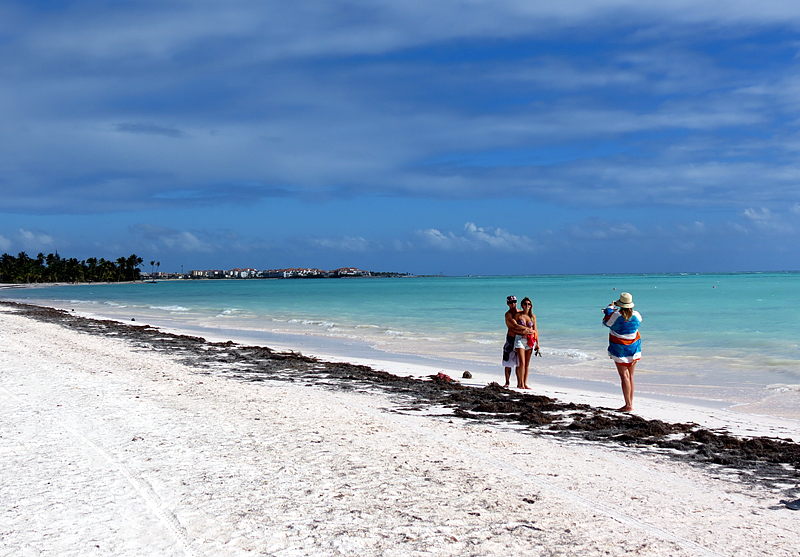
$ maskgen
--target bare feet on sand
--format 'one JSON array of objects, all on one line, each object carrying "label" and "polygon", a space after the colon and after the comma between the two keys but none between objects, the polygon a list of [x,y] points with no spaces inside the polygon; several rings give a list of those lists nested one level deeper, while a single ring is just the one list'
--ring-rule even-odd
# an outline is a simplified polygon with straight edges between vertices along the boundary
[{"label": "bare feet on sand", "polygon": [[631,406],[625,406],[618,408],[617,411],[625,412],[629,412],[633,411],[633,407]]}]

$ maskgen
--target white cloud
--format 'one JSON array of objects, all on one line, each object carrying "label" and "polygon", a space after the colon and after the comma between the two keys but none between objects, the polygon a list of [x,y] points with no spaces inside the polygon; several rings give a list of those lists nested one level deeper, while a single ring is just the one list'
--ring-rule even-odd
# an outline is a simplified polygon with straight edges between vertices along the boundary
[{"label": "white cloud", "polygon": [[437,229],[429,229],[416,231],[415,235],[421,240],[424,246],[443,251],[478,251],[490,249],[509,252],[533,252],[537,250],[537,246],[535,242],[526,236],[520,236],[514,235],[501,228],[484,227],[477,227],[473,222],[466,222],[462,235],[458,235],[451,232],[443,232]]},{"label": "white cloud", "polygon": [[762,207],[760,211],[751,208],[744,210],[743,215],[749,220],[760,230],[764,232],[793,233],[792,226],[784,222],[780,214],[774,213],[767,208]]},{"label": "white cloud", "polygon": [[574,239],[583,240],[628,240],[638,238],[643,235],[634,225],[626,222],[608,222],[595,219],[589,219],[582,223],[568,227],[567,233]]},{"label": "white cloud", "polygon": [[[192,253],[212,253],[221,250],[219,242],[201,240],[196,234],[188,231],[180,231],[165,227],[146,224],[137,224],[129,227],[130,232],[149,243],[148,249],[154,253],[161,253],[165,251],[170,251]],[[225,232],[216,235],[218,240],[222,239],[226,249],[230,250],[235,249],[236,238],[225,238]]]},{"label": "white cloud", "polygon": [[703,222],[695,221],[691,227],[693,229],[699,233],[703,233],[706,231],[706,227],[704,223]]},{"label": "white cloud", "polygon": [[736,234],[744,235],[749,233],[748,229],[741,225],[737,223],[729,223],[728,225],[728,229],[733,233],[738,233]]},{"label": "white cloud", "polygon": [[409,251],[414,249],[414,245],[411,241],[403,240],[396,239],[391,241],[390,246],[396,251]]},{"label": "white cloud", "polygon": [[321,54],[374,54],[391,49],[412,47],[423,43],[471,37],[512,38],[525,32],[542,36],[589,23],[594,27],[638,24],[646,31],[654,27],[666,35],[673,27],[709,26],[712,30],[722,25],[739,26],[767,25],[798,26],[800,9],[795,1],[767,0],[756,3],[745,0],[699,3],[693,0],[674,0],[670,2],[642,2],[638,0],[563,0],[559,2],[533,2],[526,0],[440,0],[436,2],[383,0],[296,0],[292,2],[241,1],[234,3],[219,1],[185,3],[182,7],[172,3],[146,3],[147,10],[134,5],[104,9],[98,5],[88,9],[77,8],[60,12],[58,17],[36,17],[37,12],[27,14],[24,9],[8,10],[5,15],[7,33],[36,24],[34,32],[27,31],[26,46],[38,52],[63,52],[102,59],[113,56],[144,57],[157,60],[169,59],[195,45],[235,38],[244,41],[255,55],[264,60]]},{"label": "white cloud", "polygon": [[186,252],[194,252],[209,253],[216,250],[212,245],[199,240],[196,236],[189,232],[184,231],[170,236],[163,236],[161,239],[165,246]]},{"label": "white cloud", "polygon": [[37,233],[23,229],[19,229],[18,239],[26,250],[42,250],[53,246],[53,237],[41,232]]},{"label": "white cloud", "polygon": [[776,218],[769,209],[761,207],[760,211],[751,208],[747,209],[743,212],[744,216],[752,221],[757,222],[768,222]]},{"label": "white cloud", "polygon": [[380,249],[380,245],[376,242],[360,237],[352,237],[346,236],[339,238],[306,238],[305,242],[314,247],[338,251],[355,252],[364,252],[372,250]]},{"label": "white cloud", "polygon": [[427,246],[444,251],[463,250],[469,248],[469,243],[465,238],[456,236],[451,232],[447,233],[443,233],[437,229],[429,229],[417,231],[416,234]]},{"label": "white cloud", "polygon": [[642,228],[641,235],[642,240],[655,240],[678,244],[683,243],[687,245],[692,244],[699,244],[710,241],[731,240],[745,236],[750,233],[749,229],[737,222],[726,222],[710,224],[698,221],[688,223],[678,222],[668,226],[657,225],[650,228]]},{"label": "white cloud", "polygon": [[0,236],[0,250],[7,251],[11,246],[12,245],[10,240],[1,235]]}]

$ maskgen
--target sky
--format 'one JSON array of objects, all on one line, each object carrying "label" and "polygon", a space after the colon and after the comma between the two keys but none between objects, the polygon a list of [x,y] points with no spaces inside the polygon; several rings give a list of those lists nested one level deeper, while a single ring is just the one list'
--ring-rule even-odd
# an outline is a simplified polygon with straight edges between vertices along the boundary
[{"label": "sky", "polygon": [[0,253],[58,253],[65,257],[114,259],[134,253],[166,270],[356,266],[365,270],[447,275],[768,271],[800,269],[800,4],[794,0],[663,1],[621,0],[291,0],[154,0],[150,1],[4,0],[0,14]]}]

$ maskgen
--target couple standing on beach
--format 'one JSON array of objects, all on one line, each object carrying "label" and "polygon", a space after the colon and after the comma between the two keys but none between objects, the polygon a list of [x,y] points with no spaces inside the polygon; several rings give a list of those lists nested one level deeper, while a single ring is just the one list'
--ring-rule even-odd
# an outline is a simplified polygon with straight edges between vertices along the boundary
[{"label": "couple standing on beach", "polygon": [[[625,404],[618,411],[629,412],[633,410],[634,378],[635,367],[641,356],[641,338],[639,332],[642,318],[639,312],[633,310],[634,305],[631,293],[623,292],[618,300],[610,303],[604,310],[603,325],[609,328],[609,339],[608,354],[615,363],[620,378]],[[532,301],[526,297],[522,300],[522,310],[518,309],[516,296],[507,296],[508,311],[504,314],[507,328],[507,336],[503,351],[503,364],[505,372],[505,388],[509,387],[511,368],[516,366],[517,388],[529,389],[527,382],[530,360],[534,350],[539,356],[538,335],[535,316],[532,311]]]},{"label": "couple standing on beach", "polygon": [[527,297],[523,298],[521,310],[517,308],[517,301],[516,296],[512,295],[507,297],[508,310],[505,314],[505,321],[507,328],[506,342],[503,349],[503,364],[505,371],[505,388],[509,387],[511,368],[516,366],[517,388],[524,389],[530,388],[527,384],[530,360],[534,350],[539,354],[537,325],[535,316],[532,311],[532,301]]}]

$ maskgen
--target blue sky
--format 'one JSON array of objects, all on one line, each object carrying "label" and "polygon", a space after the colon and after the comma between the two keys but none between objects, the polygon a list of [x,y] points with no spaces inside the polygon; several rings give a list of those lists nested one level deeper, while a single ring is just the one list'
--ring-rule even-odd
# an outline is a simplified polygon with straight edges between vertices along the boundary
[{"label": "blue sky", "polygon": [[800,270],[800,3],[780,0],[707,2],[444,0],[147,1],[5,1],[0,12],[0,252],[114,258],[135,253],[169,271],[203,268],[355,267],[416,273],[491,274],[776,270]]}]

